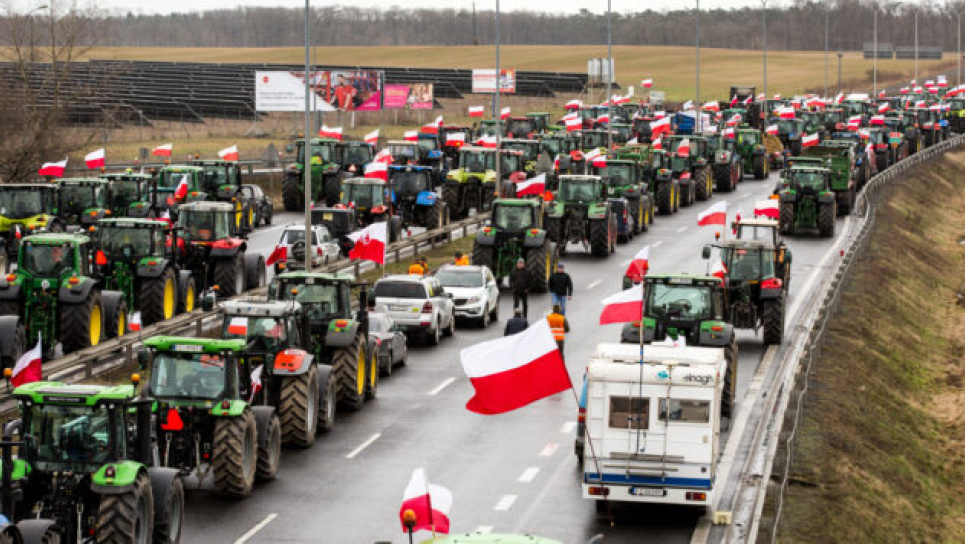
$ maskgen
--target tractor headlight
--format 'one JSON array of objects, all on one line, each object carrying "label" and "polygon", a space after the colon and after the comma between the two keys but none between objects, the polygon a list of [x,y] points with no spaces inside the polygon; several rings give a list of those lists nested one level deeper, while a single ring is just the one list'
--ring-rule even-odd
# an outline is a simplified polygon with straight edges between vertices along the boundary
[{"label": "tractor headlight", "polygon": [[50,284],[49,280],[43,280],[41,284],[41,286],[43,290],[47,290],[50,288]]}]

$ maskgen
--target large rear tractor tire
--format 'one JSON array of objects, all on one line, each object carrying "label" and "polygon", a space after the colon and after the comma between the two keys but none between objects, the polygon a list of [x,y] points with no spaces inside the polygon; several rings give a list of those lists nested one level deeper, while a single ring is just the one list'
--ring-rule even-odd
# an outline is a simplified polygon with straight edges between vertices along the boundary
[{"label": "large rear tractor tire", "polygon": [[77,304],[61,304],[60,321],[61,341],[64,354],[68,354],[78,350],[99,344],[103,337],[104,317],[100,293],[92,290],[87,299]]},{"label": "large rear tractor tire", "polygon": [[826,237],[833,237],[835,232],[835,224],[836,216],[834,203],[827,203],[819,205],[817,222],[820,235]]},{"label": "large rear tractor tire", "polygon": [[286,176],[283,185],[283,198],[284,206],[286,211],[298,211],[304,209],[304,195],[299,186],[299,179],[295,176]]},{"label": "large rear tractor tire", "polygon": [[590,234],[589,239],[591,252],[593,256],[600,257],[605,257],[609,255],[611,249],[609,228],[610,224],[609,217],[602,219],[589,221],[589,226]]},{"label": "large rear tractor tire", "polygon": [[632,234],[639,234],[645,230],[646,216],[643,204],[643,200],[639,198],[636,198],[628,200],[628,209],[630,210],[633,217],[633,225]]},{"label": "large rear tractor tire", "polygon": [[219,286],[218,293],[219,297],[223,297],[227,298],[243,293],[245,289],[246,278],[245,269],[245,254],[239,251],[235,256],[220,259],[215,262],[214,279],[214,283]]},{"label": "large rear tractor tire", "polygon": [[248,290],[259,288],[265,285],[266,277],[266,269],[265,260],[263,256],[259,254],[245,254],[244,258],[245,270],[245,289]]},{"label": "large rear tractor tire", "polygon": [[258,449],[256,469],[256,476],[259,481],[269,481],[274,479],[280,466],[281,446],[281,426],[277,412],[274,408],[266,406],[257,406],[252,410],[255,416],[258,439]]},{"label": "large rear tractor tire", "polygon": [[477,243],[473,245],[472,258],[472,264],[478,266],[485,266],[494,272],[494,276],[498,274],[495,265],[495,249],[493,246],[483,245]]},{"label": "large rear tractor tire", "polygon": [[99,504],[96,540],[97,544],[136,543],[149,542],[153,537],[154,515],[153,497],[148,476],[142,472],[136,478],[130,489],[122,493],[103,495]]},{"label": "large rear tractor tire", "polygon": [[768,178],[769,165],[766,156],[762,155],[757,155],[752,158],[752,163],[754,179],[761,180]]},{"label": "large rear tractor tire", "polygon": [[333,376],[337,381],[338,401],[351,411],[359,411],[364,405],[366,384],[366,368],[367,356],[365,346],[365,339],[359,334],[351,345],[337,349],[333,357]]},{"label": "large rear tractor tire", "polygon": [[675,209],[674,196],[671,183],[661,183],[656,189],[656,197],[657,205],[660,215],[671,215]]},{"label": "large rear tractor tire", "polygon": [[779,206],[779,229],[781,234],[791,234],[794,230],[795,213],[794,204],[790,202],[781,202]]},{"label": "large rear tractor tire", "polygon": [[341,185],[342,177],[340,174],[323,176],[323,194],[326,205],[330,207],[336,205],[340,200]]},{"label": "large rear tractor tire", "polygon": [[559,218],[548,218],[546,218],[546,224],[547,238],[555,244],[560,244],[562,237],[562,220]]},{"label": "large rear tractor tire", "polygon": [[369,364],[366,373],[365,400],[374,400],[377,396],[380,373],[378,351],[376,347],[372,346],[368,355]]},{"label": "large rear tractor tire", "polygon": [[695,186],[695,190],[694,192],[696,200],[704,201],[710,198],[712,194],[713,180],[710,172],[708,168],[703,168],[693,179]]},{"label": "large rear tractor tire", "polygon": [[774,345],[781,344],[783,339],[784,321],[784,310],[783,299],[773,301],[768,301],[764,303],[761,316],[763,329],[763,340],[766,345]]},{"label": "large rear tractor tire", "polygon": [[24,544],[60,544],[64,541],[59,528],[53,520],[47,519],[26,519],[17,522],[16,526],[19,530]]},{"label": "large rear tractor tire", "polygon": [[534,293],[545,293],[548,289],[548,280],[553,271],[552,263],[553,253],[550,241],[544,239],[544,243],[540,247],[531,249],[525,253],[525,267],[529,274],[530,282],[530,291]]},{"label": "large rear tractor tire", "polygon": [[196,285],[193,277],[188,277],[180,287],[178,294],[178,313],[190,313],[194,311],[197,298]]},{"label": "large rear tractor tire", "polygon": [[285,379],[281,386],[279,411],[281,415],[281,430],[284,443],[304,448],[312,446],[315,440],[318,422],[318,380],[317,369],[313,364],[311,368],[303,374]]},{"label": "large rear tractor tire", "polygon": [[177,311],[178,299],[177,279],[173,269],[168,268],[159,276],[152,278],[144,278],[140,284],[139,302],[142,326],[146,326],[172,318]]},{"label": "large rear tractor tire", "polygon": [[446,204],[450,212],[451,218],[455,220],[465,219],[469,208],[465,206],[464,197],[464,193],[461,186],[453,184],[445,184],[442,189],[442,199]]},{"label": "large rear tractor tire", "polygon": [[180,542],[182,526],[184,517],[184,504],[185,500],[183,483],[180,475],[176,469],[166,468],[150,468],[148,474],[150,478],[154,509],[154,519],[153,544],[176,544]]},{"label": "large rear tractor tire", "polygon": [[127,333],[128,310],[126,302],[123,298],[123,293],[116,291],[101,291],[104,320],[104,338],[109,339],[120,337]]},{"label": "large rear tractor tire", "polygon": [[215,423],[212,464],[214,473],[215,487],[221,494],[235,498],[244,498],[250,495],[256,477],[258,460],[257,429],[254,415],[250,409],[246,409],[239,417],[219,417]]}]

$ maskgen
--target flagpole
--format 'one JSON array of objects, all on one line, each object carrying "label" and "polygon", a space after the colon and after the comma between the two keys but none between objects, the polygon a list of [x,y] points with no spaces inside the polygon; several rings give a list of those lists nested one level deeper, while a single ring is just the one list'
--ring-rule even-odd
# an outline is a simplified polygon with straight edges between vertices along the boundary
[{"label": "flagpole", "polygon": [[495,60],[496,64],[495,73],[495,109],[494,114],[496,122],[496,138],[495,167],[496,189],[498,190],[501,186],[501,126],[502,124],[500,104],[501,82],[500,77],[501,73],[500,66],[500,54],[499,11],[500,1],[496,0],[495,23]]}]

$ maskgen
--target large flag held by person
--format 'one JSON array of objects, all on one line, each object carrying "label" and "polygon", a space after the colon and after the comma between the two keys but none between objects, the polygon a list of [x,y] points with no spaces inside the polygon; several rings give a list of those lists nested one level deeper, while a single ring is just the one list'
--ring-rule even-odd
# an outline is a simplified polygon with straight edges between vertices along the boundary
[{"label": "large flag held by person", "polygon": [[540,319],[520,333],[476,344],[461,350],[460,357],[463,368],[476,393],[466,404],[466,409],[479,414],[489,415],[505,413],[573,387],[547,319]]},{"label": "large flag held by person", "polygon": [[697,218],[698,226],[719,225],[726,225],[726,201],[721,201],[712,205],[700,213]]},{"label": "large flag held by person", "polygon": [[25,384],[40,381],[42,378],[42,344],[40,335],[38,335],[38,340],[36,346],[22,355],[16,363],[12,371],[10,382],[15,388]]},{"label": "large flag held by person", "polygon": [[106,164],[105,151],[104,147],[99,149],[85,155],[85,162],[88,169],[93,169],[104,168]]},{"label": "large flag held by person", "polygon": [[452,504],[452,494],[448,489],[428,482],[424,469],[416,468],[413,473],[404,491],[402,505],[399,513],[404,533],[408,531],[405,521],[405,513],[410,510],[415,517],[415,524],[410,531],[429,530],[435,533],[449,534],[450,526],[449,514]]},{"label": "large flag held by person", "polygon": [[354,243],[353,249],[348,253],[351,260],[368,260],[380,264],[385,264],[385,251],[387,244],[387,235],[386,222],[375,222],[361,230],[347,235]]},{"label": "large flag held by person", "polygon": [[56,162],[45,162],[38,171],[38,175],[45,176],[62,177],[66,168],[68,158],[66,158],[62,161]]},{"label": "large flag held by person", "polygon": [[643,300],[643,284],[641,283],[628,289],[615,294],[608,297],[602,301],[603,309],[600,315],[599,322],[600,325],[619,323],[625,323],[638,321],[642,318]]},{"label": "large flag held by person", "polygon": [[629,278],[635,283],[642,281],[642,278],[646,275],[649,268],[649,254],[650,246],[648,245],[638,251],[631,261],[624,275]]}]

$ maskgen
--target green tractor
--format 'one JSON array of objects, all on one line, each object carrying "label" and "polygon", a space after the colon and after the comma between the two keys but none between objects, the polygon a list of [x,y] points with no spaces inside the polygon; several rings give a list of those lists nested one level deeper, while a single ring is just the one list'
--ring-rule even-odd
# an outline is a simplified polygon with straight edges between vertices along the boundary
[{"label": "green tractor", "polygon": [[[4,458],[4,470],[10,463],[10,495],[5,497],[5,516],[16,522],[23,535],[23,542],[87,544],[100,543],[179,543],[184,515],[184,490],[181,476],[177,470],[156,466],[159,444],[154,442],[151,430],[152,401],[135,396],[135,385],[74,385],[41,381],[22,385],[13,391],[20,417],[7,426],[8,431],[16,431],[22,439],[16,459]],[[5,433],[5,443],[12,436]]]},{"label": "green tractor", "polygon": [[711,170],[715,190],[722,192],[733,192],[744,177],[743,162],[738,152],[736,139],[723,134],[720,135],[707,137],[708,150],[712,153],[712,163]]},{"label": "green tractor", "polygon": [[146,350],[137,353],[141,368],[151,368],[151,380],[141,394],[153,400],[155,406],[154,429],[157,437],[159,465],[177,470],[184,476],[195,474],[200,485],[212,474],[215,489],[221,494],[233,498],[245,498],[251,494],[255,480],[267,481],[275,478],[280,462],[281,424],[275,407],[253,404],[262,388],[260,375],[263,371],[246,352],[246,341],[166,336],[155,336],[143,342]]},{"label": "green tractor", "polygon": [[338,163],[338,141],[333,139],[310,138],[311,149],[306,162],[305,139],[301,138],[286,147],[286,152],[295,153],[295,161],[287,167],[283,184],[282,195],[286,212],[304,210],[304,169],[306,164],[310,163],[312,184],[310,193],[312,202],[325,202],[326,205],[331,206],[337,203],[341,180],[344,174]]},{"label": "green tractor", "polygon": [[15,261],[19,250],[20,239],[34,231],[63,232],[65,228],[64,224],[58,217],[58,185],[51,183],[17,184],[2,183],[0,187],[0,233],[8,262]]},{"label": "green tractor", "polygon": [[643,170],[637,161],[626,159],[615,159],[607,158],[605,166],[590,165],[592,174],[601,176],[605,183],[610,198],[625,198],[627,202],[627,211],[633,219],[633,233],[637,234],[647,231],[653,220],[654,203],[650,195]]},{"label": "green tractor", "polygon": [[142,327],[173,318],[181,309],[188,312],[193,311],[196,297],[196,287],[189,271],[181,271],[174,248],[179,246],[176,233],[166,222],[146,219],[121,218],[103,220],[98,227],[94,236],[96,250],[94,254],[95,268],[104,288],[122,292],[129,312],[140,311]]},{"label": "green tractor", "polygon": [[835,194],[837,201],[837,213],[843,215],[850,214],[856,201],[858,170],[861,165],[857,162],[856,151],[857,146],[853,141],[841,140],[827,140],[818,145],[804,148],[801,154],[802,157],[823,159],[831,174],[830,181],[830,188]]},{"label": "green tractor", "polygon": [[[177,220],[181,204],[205,200],[205,193],[201,187],[202,183],[201,179],[204,171],[202,167],[194,165],[166,165],[158,171],[155,192],[156,203],[158,207],[167,212],[172,220]],[[182,186],[186,186],[186,190],[180,189]]]},{"label": "green tractor", "polygon": [[122,293],[118,291],[107,291],[98,279],[91,259],[92,241],[86,236],[77,234],[45,233],[25,237],[21,244],[16,272],[7,274],[0,283],[0,315],[18,316],[11,326],[0,332],[0,338],[14,339],[15,349],[34,345],[41,339],[45,353],[51,353],[59,341],[65,354],[99,344],[103,338],[113,338],[126,333],[128,309]]},{"label": "green tractor", "polygon": [[600,176],[583,175],[560,176],[559,189],[547,210],[546,227],[550,240],[558,246],[561,255],[565,253],[567,244],[571,243],[580,243],[596,257],[606,257],[615,251],[617,235],[617,218],[608,201],[606,184]]},{"label": "green tractor", "polygon": [[384,180],[377,178],[354,177],[343,181],[339,204],[336,205],[336,209],[345,209],[349,208],[355,210],[356,227],[363,228],[375,222],[386,222],[388,242],[392,243],[400,239],[402,232],[402,223],[390,194],[390,187]]},{"label": "green tractor", "polygon": [[193,199],[200,200],[226,202],[232,204],[236,211],[235,216],[236,226],[239,231],[247,233],[254,231],[255,213],[255,207],[244,195],[242,188],[243,184],[240,165],[235,161],[200,159],[190,160],[191,165],[201,167],[199,192],[203,193],[203,197]]},{"label": "green tractor", "polygon": [[[664,149],[652,150],[650,166],[650,184],[656,207],[661,215],[671,215],[679,210],[683,198],[681,185],[678,177],[674,176],[673,163],[673,157]],[[688,203],[690,197],[688,192]]]},{"label": "green tractor", "polygon": [[110,216],[110,183],[106,180],[98,178],[66,178],[58,181],[59,186],[58,195],[59,202],[58,209],[58,216],[70,227],[74,227],[84,231],[96,224],[106,216]]},{"label": "green tractor", "polygon": [[751,128],[737,128],[736,131],[737,150],[742,161],[743,171],[753,173],[754,179],[759,180],[766,179],[770,173],[770,165],[767,156],[767,151],[763,141],[761,131]]},{"label": "green tractor", "polygon": [[253,404],[273,406],[279,411],[282,443],[308,448],[314,443],[317,432],[328,431],[334,427],[337,391],[335,379],[331,379],[333,369],[304,349],[308,344],[310,332],[302,328],[308,323],[302,316],[303,308],[298,302],[277,302],[228,301],[220,305],[223,313],[222,339],[243,339],[246,343],[245,355],[253,368],[261,368],[261,388],[254,398]]},{"label": "green tractor", "polygon": [[[707,200],[712,197],[714,188],[714,178],[710,164],[713,159],[707,141],[703,136],[668,136],[664,138],[664,146],[670,155],[670,168],[673,177],[678,180],[683,196],[680,204],[686,207],[693,204],[698,200]],[[689,142],[689,150],[680,149],[683,142]]]},{"label": "green tractor", "polygon": [[826,168],[809,165],[795,165],[789,169],[782,179],[782,185],[779,191],[779,225],[782,234],[791,234],[803,229],[817,229],[821,236],[833,237],[835,229],[836,208],[837,204],[835,194],[831,188],[831,171]]},{"label": "green tractor", "polygon": [[473,247],[472,260],[474,264],[488,266],[499,284],[505,278],[510,276],[519,258],[524,259],[531,279],[530,289],[536,293],[547,292],[547,283],[551,274],[555,271],[556,254],[553,243],[541,226],[542,211],[540,202],[532,199],[499,199],[494,201],[491,222],[477,233]]},{"label": "green tractor", "polygon": [[303,344],[310,347],[315,359],[330,365],[337,391],[336,400],[352,411],[360,411],[366,399],[374,397],[377,387],[379,370],[377,353],[368,346],[367,292],[363,289],[359,292],[359,312],[353,313],[351,302],[351,294],[354,278],[348,275],[304,272],[286,272],[275,277],[269,287],[269,300],[292,301],[299,303],[302,309],[300,331],[308,331],[303,338]]},{"label": "green tractor", "polygon": [[108,209],[112,217],[153,218],[160,216],[155,200],[156,187],[154,177],[148,174],[129,173],[120,173],[102,174],[100,178],[108,181],[110,198]]},{"label": "green tractor", "polygon": [[479,212],[488,211],[499,187],[496,178],[496,149],[473,146],[463,146],[459,151],[459,160],[457,168],[449,171],[441,192],[443,199],[446,203],[449,210],[451,219],[456,220],[463,219],[468,216],[469,209],[474,208]]}]

